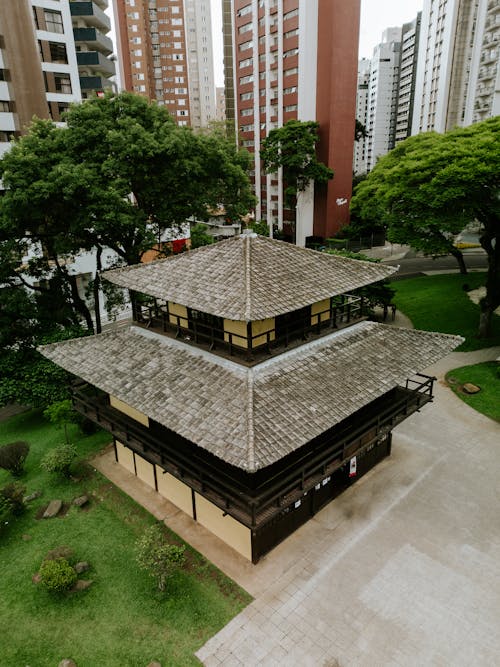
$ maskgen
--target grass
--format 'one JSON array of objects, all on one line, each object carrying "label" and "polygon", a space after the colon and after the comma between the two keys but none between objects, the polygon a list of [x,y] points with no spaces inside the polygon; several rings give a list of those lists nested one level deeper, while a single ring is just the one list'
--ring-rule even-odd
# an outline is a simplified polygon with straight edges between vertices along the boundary
[{"label": "grass", "polygon": [[426,276],[395,281],[390,285],[397,291],[393,301],[399,309],[410,318],[416,329],[462,335],[466,340],[457,350],[462,351],[470,351],[500,345],[500,316],[493,314],[492,327],[492,335],[487,339],[477,339],[480,307],[472,302],[462,287],[466,284],[472,290],[484,285],[486,274],[481,272],[475,272],[465,276],[457,274]]},{"label": "grass", "polygon": [[[496,421],[500,422],[500,364],[495,361],[483,363],[462,367],[449,371],[446,376],[447,382],[456,395],[462,400],[476,410]],[[462,391],[462,386],[467,383],[471,383],[481,388],[481,391],[476,394],[467,394]]]},{"label": "grass", "polygon": [[[20,439],[28,441],[31,447],[22,481],[27,487],[27,494],[43,489],[43,496],[30,503],[26,513],[12,522],[0,536],[0,609],[1,667],[25,665],[52,667],[62,659],[71,657],[79,665],[115,667],[142,666],[155,659],[170,667],[200,664],[193,654],[205,641],[220,629],[251,600],[250,596],[187,545],[187,566],[170,580],[168,593],[156,592],[154,580],[137,566],[134,555],[135,541],[146,526],[154,522],[154,518],[82,460],[74,469],[75,480],[59,480],[39,469],[39,461],[46,449],[62,442],[62,432],[45,422],[38,412],[32,411],[11,418],[0,424],[0,445]],[[31,578],[50,549],[62,545],[70,546],[79,560],[87,560],[92,568],[82,577],[95,580],[87,591],[55,598],[32,582]],[[85,492],[91,497],[88,509],[71,507],[64,517],[38,521],[35,516],[51,499],[58,498],[67,503]],[[109,435],[102,432],[86,437],[70,426],[70,436],[82,458],[87,458],[101,449],[109,440]],[[12,480],[7,472],[0,469],[0,487]],[[181,540],[171,532],[172,540],[180,544]]]}]

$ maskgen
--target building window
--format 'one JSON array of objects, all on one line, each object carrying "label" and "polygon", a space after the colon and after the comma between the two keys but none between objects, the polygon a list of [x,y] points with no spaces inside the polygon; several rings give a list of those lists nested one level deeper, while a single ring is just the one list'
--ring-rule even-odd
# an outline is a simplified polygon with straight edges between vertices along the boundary
[{"label": "building window", "polygon": [[252,30],[252,23],[250,22],[238,28],[238,32],[239,34],[243,34]]},{"label": "building window", "polygon": [[240,85],[242,85],[253,82],[254,79],[253,74],[252,75],[248,75],[243,77],[240,77],[239,81]]},{"label": "building window", "polygon": [[10,112],[11,110],[9,101],[0,101],[0,112]]},{"label": "building window", "polygon": [[55,63],[64,64],[68,64],[67,52],[65,44],[60,42],[49,42],[50,58],[50,62]]},{"label": "building window", "polygon": [[56,92],[71,94],[72,92],[71,79],[69,73],[54,73],[54,77],[55,87]]}]

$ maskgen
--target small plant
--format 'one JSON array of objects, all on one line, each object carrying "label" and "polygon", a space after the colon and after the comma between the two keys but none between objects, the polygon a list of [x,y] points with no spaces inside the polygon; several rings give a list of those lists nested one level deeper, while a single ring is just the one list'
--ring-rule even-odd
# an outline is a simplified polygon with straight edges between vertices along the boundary
[{"label": "small plant", "polygon": [[70,444],[64,444],[48,451],[43,458],[40,464],[43,469],[48,472],[62,475],[69,478],[71,465],[77,454],[76,448]]},{"label": "small plant", "polygon": [[17,441],[0,447],[0,467],[9,471],[13,476],[18,477],[23,473],[25,461],[29,452],[30,447],[28,443],[23,441]]},{"label": "small plant", "polygon": [[0,491],[0,496],[9,502],[11,506],[11,513],[16,516],[22,514],[25,508],[24,497],[27,488],[19,482],[13,482],[3,487]]},{"label": "small plant", "polygon": [[65,437],[65,443],[69,445],[68,433],[67,428],[69,424],[74,423],[78,421],[78,416],[73,407],[70,399],[59,401],[53,403],[46,408],[43,413],[44,417],[58,428],[63,428]]},{"label": "small plant", "polygon": [[148,571],[150,575],[156,579],[160,591],[164,591],[166,588],[167,579],[185,563],[184,546],[179,547],[168,543],[161,527],[158,523],[147,529],[139,539],[136,544],[137,556],[137,561],[140,567]]},{"label": "small plant", "polygon": [[56,559],[43,561],[39,571],[40,579],[41,584],[50,592],[59,593],[67,591],[74,586],[77,579],[77,573],[71,566],[66,559],[61,557]]}]

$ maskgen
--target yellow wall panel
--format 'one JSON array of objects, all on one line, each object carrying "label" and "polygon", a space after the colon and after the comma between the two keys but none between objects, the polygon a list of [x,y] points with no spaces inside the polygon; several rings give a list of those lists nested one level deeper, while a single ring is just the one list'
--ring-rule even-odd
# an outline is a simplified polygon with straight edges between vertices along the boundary
[{"label": "yellow wall panel", "polygon": [[192,502],[192,495],[191,488],[179,480],[175,477],[168,473],[163,474],[163,469],[158,466],[156,467],[157,475],[158,491],[161,495],[187,514],[193,519]]},{"label": "yellow wall panel", "polygon": [[270,339],[271,341],[275,340],[275,318],[266,318],[268,319],[253,321],[252,324],[253,348],[267,343],[267,337],[266,333],[270,331]]},{"label": "yellow wall panel", "polygon": [[137,421],[145,426],[149,426],[149,420],[147,416],[141,412],[130,406],[121,400],[111,395],[110,396],[110,405],[116,409]]},{"label": "yellow wall panel", "polygon": [[174,302],[168,302],[169,318],[170,323],[181,326],[181,327],[188,328],[188,314],[187,307],[183,305],[178,304]]},{"label": "yellow wall panel", "polygon": [[247,332],[247,323],[243,321],[239,321],[227,319],[224,319],[224,340],[229,343],[230,339],[229,333],[234,334],[232,337],[232,344],[246,349],[248,347]]},{"label": "yellow wall panel", "polygon": [[[325,299],[321,301],[312,304],[311,309],[311,325],[318,324],[318,318],[322,322],[329,320],[330,314],[329,315],[330,303],[330,299]],[[321,313],[321,315],[318,314]]]},{"label": "yellow wall panel", "polygon": [[154,469],[154,465],[144,459],[136,453],[135,455],[135,459],[137,474],[138,477],[154,489],[155,488]]},{"label": "yellow wall panel", "polygon": [[133,452],[128,448],[118,441],[116,441],[116,449],[117,453],[118,463],[128,470],[130,472],[135,475],[134,461],[133,456]]},{"label": "yellow wall panel", "polygon": [[250,561],[252,557],[251,550],[251,530],[228,515],[224,516],[222,510],[199,494],[195,492],[196,508],[196,517],[198,522],[209,530]]}]

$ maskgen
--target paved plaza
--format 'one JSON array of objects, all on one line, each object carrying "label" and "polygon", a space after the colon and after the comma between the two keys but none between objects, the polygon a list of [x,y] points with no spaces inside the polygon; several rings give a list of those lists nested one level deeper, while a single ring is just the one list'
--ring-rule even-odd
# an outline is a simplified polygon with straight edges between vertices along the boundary
[{"label": "paved plaza", "polygon": [[436,401],[408,419],[394,431],[392,455],[364,477],[254,566],[246,561],[113,462],[110,452],[95,462],[100,469],[207,556],[255,597],[253,602],[198,651],[197,656],[206,666],[239,666],[390,667],[395,666],[496,667],[500,662],[500,425],[472,410],[451,393],[441,380],[448,369],[500,356],[500,348],[470,353],[454,353],[426,371],[437,376]]}]

